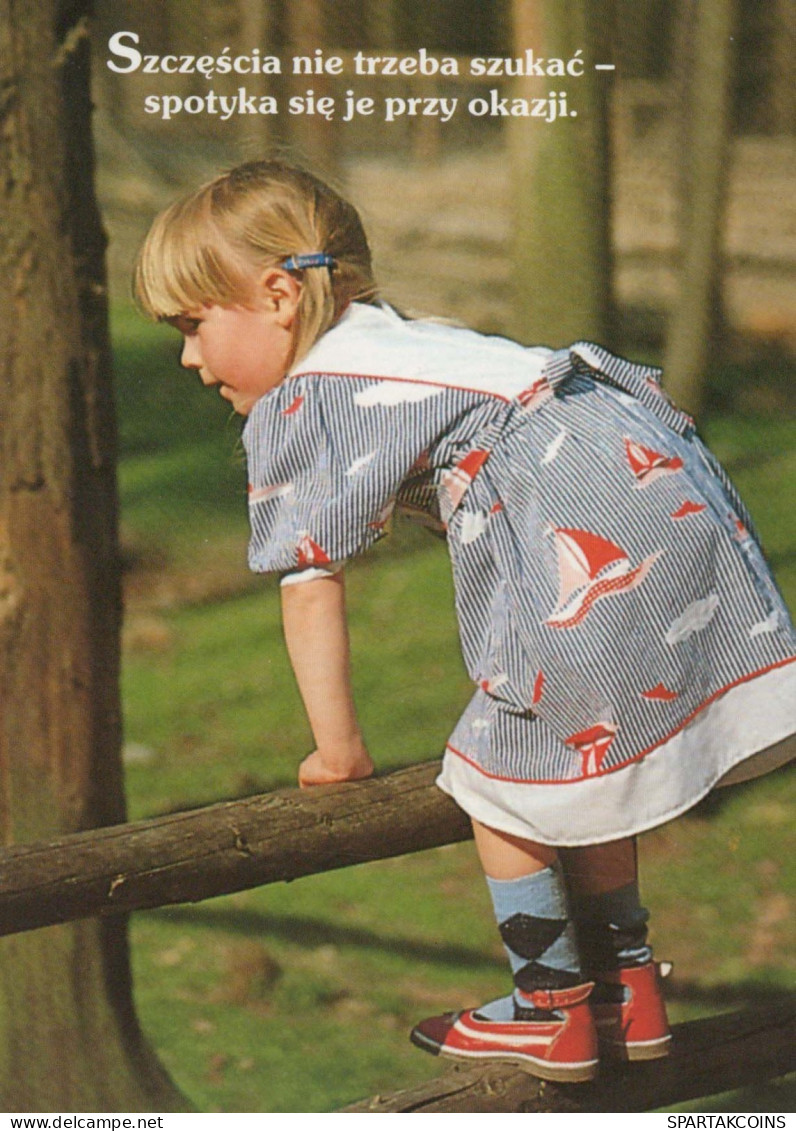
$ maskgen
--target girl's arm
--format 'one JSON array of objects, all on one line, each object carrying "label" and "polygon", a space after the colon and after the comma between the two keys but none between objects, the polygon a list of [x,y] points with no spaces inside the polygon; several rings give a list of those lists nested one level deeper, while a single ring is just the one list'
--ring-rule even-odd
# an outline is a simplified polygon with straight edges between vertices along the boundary
[{"label": "girl's arm", "polygon": [[299,785],[306,786],[369,777],[374,767],[364,743],[356,717],[350,680],[350,656],[346,616],[343,573],[281,587],[283,624],[288,651],[318,749],[302,761],[299,771]]}]

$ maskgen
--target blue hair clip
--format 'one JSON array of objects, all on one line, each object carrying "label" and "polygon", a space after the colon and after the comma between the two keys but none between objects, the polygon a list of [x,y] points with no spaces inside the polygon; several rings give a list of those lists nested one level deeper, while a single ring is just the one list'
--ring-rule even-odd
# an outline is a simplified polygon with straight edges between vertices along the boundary
[{"label": "blue hair clip", "polygon": [[323,267],[333,268],[336,264],[335,258],[327,253],[319,252],[317,253],[297,254],[289,257],[281,263],[281,267],[287,270],[299,270],[308,268]]}]

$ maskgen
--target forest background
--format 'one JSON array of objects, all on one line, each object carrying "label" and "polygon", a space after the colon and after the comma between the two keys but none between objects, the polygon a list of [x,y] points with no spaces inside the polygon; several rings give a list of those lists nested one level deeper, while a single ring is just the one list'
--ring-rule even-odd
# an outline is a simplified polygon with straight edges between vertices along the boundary
[{"label": "forest background", "polygon": [[[540,341],[533,319],[546,309],[545,345],[566,344],[568,325],[552,268],[518,298],[515,251],[517,231],[516,131],[539,140],[572,124],[465,114],[328,121],[316,115],[219,115],[183,109],[168,120],[145,109],[147,96],[199,99],[220,79],[113,71],[108,41],[121,30],[136,33],[142,54],[249,55],[254,46],[285,61],[284,74],[244,79],[256,97],[346,97],[458,97],[462,106],[485,95],[484,82],[440,77],[351,77],[353,53],[416,57],[421,46],[436,57],[519,57],[517,25],[532,29],[522,47],[551,58],[533,34],[535,4],[347,0],[327,3],[99,1],[93,33],[99,195],[108,234],[121,453],[122,538],[125,566],[124,688],[126,781],[131,818],[153,815],[290,785],[311,741],[281,643],[276,586],[245,571],[245,479],[237,421],[178,368],[178,341],[166,328],[147,325],[129,304],[129,277],[136,248],[154,213],[186,187],[239,160],[276,150],[306,161],[340,185],[363,211],[385,297],[405,309],[452,317],[484,330]],[[134,917],[131,930],[136,1006],[146,1035],[182,1092],[204,1111],[323,1111],[433,1075],[439,1066],[410,1047],[405,1034],[420,1016],[501,995],[506,989],[503,956],[471,847],[464,845]],[[796,98],[789,68],[796,42],[796,4],[786,0],[761,6],[747,0],[734,6],[716,272],[710,278],[709,352],[697,396],[700,427],[743,491],[792,609],[796,603],[796,519],[793,514],[796,236]],[[609,309],[600,311],[611,346],[644,360],[661,361],[683,293],[684,233],[692,197],[687,160],[693,79],[708,62],[694,56],[694,3],[619,0],[612,24],[584,30],[567,48],[617,65],[603,90],[608,131],[602,151],[572,156],[607,172],[610,191],[593,207],[609,237]],[[675,1020],[766,998],[793,981],[793,771],[785,771],[705,802],[693,815],[642,838],[642,873],[659,955],[676,963],[670,985]],[[470,692],[459,657],[445,548],[402,526],[351,571],[351,609],[356,688],[366,734],[381,771],[436,757]],[[695,1105],[700,1110],[791,1110],[795,1091],[787,1084]],[[317,50],[346,60],[345,75],[289,75],[288,60]],[[570,108],[579,106],[577,80],[554,77],[543,92],[567,90]],[[523,92],[503,79],[487,83],[504,97]]]}]

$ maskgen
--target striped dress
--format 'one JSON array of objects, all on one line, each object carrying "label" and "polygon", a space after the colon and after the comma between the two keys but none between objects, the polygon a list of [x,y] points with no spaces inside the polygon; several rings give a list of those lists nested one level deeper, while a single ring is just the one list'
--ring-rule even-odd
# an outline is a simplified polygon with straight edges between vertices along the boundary
[{"label": "striped dress", "polygon": [[448,742],[439,783],[470,815],[493,827],[556,846],[596,843],[643,831],[686,810],[722,780],[754,776],[788,757],[786,741],[796,730],[796,635],[761,551],[750,518],[723,470],[695,434],[693,423],[660,393],[659,371],[624,361],[587,342],[559,351],[536,349],[431,322],[403,320],[387,307],[354,304],[277,388],[256,402],[243,433],[250,474],[251,569],[287,574],[333,568],[379,540],[395,506],[445,532],[453,569],[457,613],[464,659],[476,692]]}]

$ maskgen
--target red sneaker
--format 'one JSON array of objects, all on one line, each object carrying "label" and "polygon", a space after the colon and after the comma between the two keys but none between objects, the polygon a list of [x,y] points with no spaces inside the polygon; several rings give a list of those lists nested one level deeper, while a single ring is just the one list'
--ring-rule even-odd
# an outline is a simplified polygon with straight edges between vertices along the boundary
[{"label": "red sneaker", "polygon": [[650,962],[642,966],[621,968],[615,971],[600,972],[591,1004],[598,1035],[600,1051],[610,1058],[631,1061],[651,1060],[668,1055],[671,1038],[661,987],[661,980],[672,967],[663,963],[663,974],[659,963]]},{"label": "red sneaker", "polygon": [[593,982],[563,990],[542,990],[517,994],[524,1007],[547,1014],[543,1019],[503,1021],[491,1021],[475,1010],[444,1014],[424,1020],[411,1032],[411,1041],[424,1051],[455,1059],[493,1059],[514,1063],[540,1078],[560,1082],[581,1082],[591,1080],[597,1071],[597,1035],[588,1002]]}]

